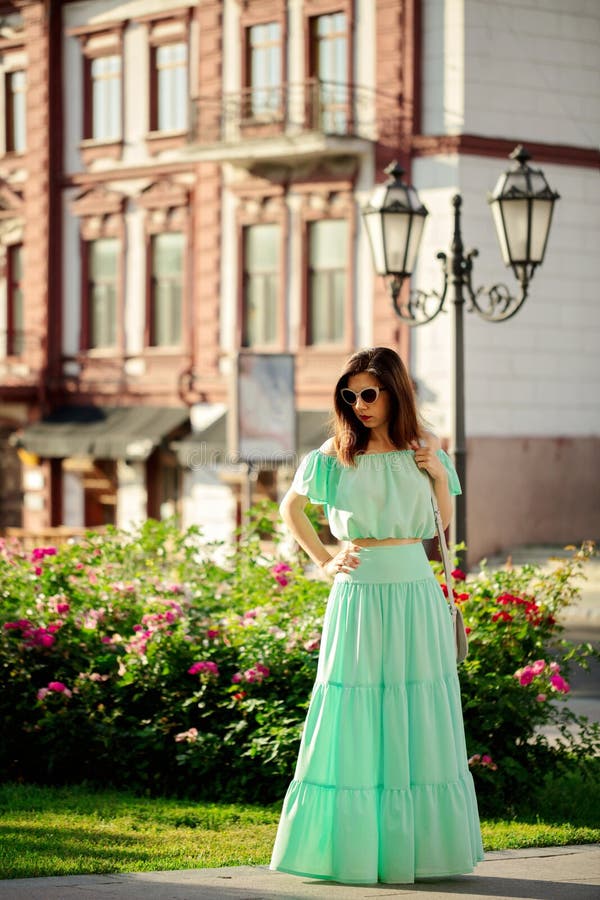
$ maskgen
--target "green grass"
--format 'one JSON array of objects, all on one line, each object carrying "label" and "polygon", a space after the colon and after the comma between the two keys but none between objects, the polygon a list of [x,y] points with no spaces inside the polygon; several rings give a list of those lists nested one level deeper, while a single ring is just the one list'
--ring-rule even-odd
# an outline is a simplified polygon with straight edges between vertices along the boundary
[{"label": "green grass", "polygon": [[193,803],[188,801],[142,798],[119,792],[108,791],[96,792],[78,788],[49,788],[30,786],[0,785],[0,878],[143,871],[260,864],[268,861],[278,819],[278,809],[236,804]]},{"label": "green grass", "polygon": [[[0,878],[124,872],[262,864],[268,863],[279,814],[277,806],[264,807],[144,798],[116,791],[92,791],[82,787],[54,788],[10,784],[0,786]],[[596,842],[600,841],[600,828],[567,823],[503,821],[483,821],[482,826],[485,849],[490,850]]]}]

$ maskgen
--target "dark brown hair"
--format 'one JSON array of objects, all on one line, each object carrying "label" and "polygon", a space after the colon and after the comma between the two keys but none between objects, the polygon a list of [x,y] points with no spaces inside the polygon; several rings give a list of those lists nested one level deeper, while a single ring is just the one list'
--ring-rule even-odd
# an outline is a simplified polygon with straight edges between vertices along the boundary
[{"label": "dark brown hair", "polygon": [[346,387],[351,376],[367,372],[375,377],[388,394],[389,408],[388,436],[397,449],[407,449],[411,441],[418,440],[421,434],[412,381],[399,355],[392,349],[385,347],[376,347],[358,351],[349,358],[335,387],[334,396],[334,445],[339,461],[346,465],[353,465],[356,455],[366,450],[368,444],[370,429],[363,425],[349,405],[341,398],[341,390]]}]

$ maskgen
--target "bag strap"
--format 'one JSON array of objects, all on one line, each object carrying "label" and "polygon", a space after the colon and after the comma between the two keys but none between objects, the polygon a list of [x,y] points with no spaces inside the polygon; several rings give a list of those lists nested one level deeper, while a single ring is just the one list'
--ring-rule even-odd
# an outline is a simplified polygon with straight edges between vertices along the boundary
[{"label": "bag strap", "polygon": [[454,598],[453,585],[452,569],[441,516],[434,488],[433,480],[429,477],[429,483],[433,510],[437,533],[445,576],[445,580],[448,594],[447,597],[453,615],[456,615],[456,606]]}]

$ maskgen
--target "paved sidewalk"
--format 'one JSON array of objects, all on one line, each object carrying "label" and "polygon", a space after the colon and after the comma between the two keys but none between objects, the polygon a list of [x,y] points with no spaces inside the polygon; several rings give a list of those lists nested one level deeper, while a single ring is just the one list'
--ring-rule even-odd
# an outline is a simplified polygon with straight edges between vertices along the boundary
[{"label": "paved sidewalk", "polygon": [[443,881],[402,885],[348,886],[272,873],[265,867],[244,867],[117,875],[30,879],[0,882],[0,900],[132,900],[268,900],[273,897],[291,900],[379,900],[391,897],[430,900],[457,897],[497,900],[597,900],[600,896],[600,845],[564,847],[488,853],[474,874]]}]

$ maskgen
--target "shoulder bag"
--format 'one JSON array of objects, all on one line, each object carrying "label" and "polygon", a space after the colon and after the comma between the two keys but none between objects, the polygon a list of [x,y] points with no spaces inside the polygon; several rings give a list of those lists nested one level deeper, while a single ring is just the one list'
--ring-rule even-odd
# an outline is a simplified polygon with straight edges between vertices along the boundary
[{"label": "shoulder bag", "polygon": [[445,576],[445,580],[452,619],[455,638],[457,664],[463,662],[468,654],[468,640],[462,614],[454,599],[452,570],[440,512],[432,480],[429,478],[431,498],[440,550]]}]

